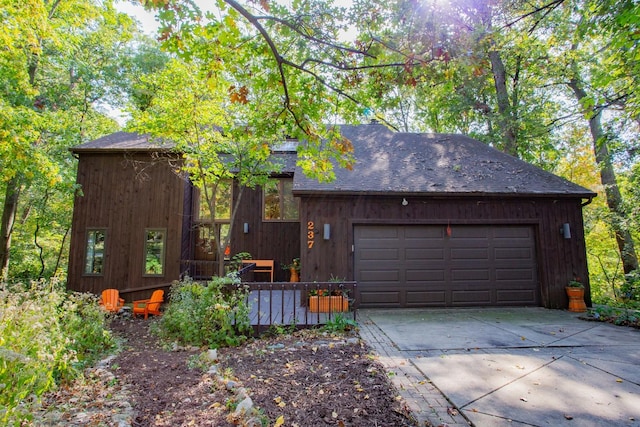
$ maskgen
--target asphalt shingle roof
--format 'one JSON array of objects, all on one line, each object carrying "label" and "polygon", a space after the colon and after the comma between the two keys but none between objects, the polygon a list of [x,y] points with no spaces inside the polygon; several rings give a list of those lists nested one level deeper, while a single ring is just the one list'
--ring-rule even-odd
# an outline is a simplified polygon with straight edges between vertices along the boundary
[{"label": "asphalt shingle roof", "polygon": [[109,151],[113,152],[120,151],[156,151],[169,150],[173,148],[173,144],[169,142],[164,143],[160,140],[150,140],[149,134],[140,134],[120,131],[102,137],[75,147],[70,148],[72,152],[80,153],[85,152],[104,152]]},{"label": "asphalt shingle roof", "polygon": [[436,195],[547,195],[590,198],[596,194],[587,189],[502,152],[467,136],[454,134],[426,134],[393,132],[380,123],[355,126],[341,126],[341,133],[353,143],[356,162],[352,171],[336,167],[336,178],[334,182],[320,183],[308,178],[298,169],[294,176],[294,194],[299,195],[319,193],[346,194],[386,194],[390,193]]},{"label": "asphalt shingle roof", "polygon": [[[70,150],[75,153],[103,153],[134,152],[149,152],[170,151],[174,149],[174,144],[170,142],[164,142],[159,139],[150,139],[149,134],[141,134],[130,132],[119,131],[71,148]],[[273,159],[282,166],[280,173],[285,174],[291,174],[295,171],[296,157],[295,151],[292,152],[286,150],[273,153]]]}]

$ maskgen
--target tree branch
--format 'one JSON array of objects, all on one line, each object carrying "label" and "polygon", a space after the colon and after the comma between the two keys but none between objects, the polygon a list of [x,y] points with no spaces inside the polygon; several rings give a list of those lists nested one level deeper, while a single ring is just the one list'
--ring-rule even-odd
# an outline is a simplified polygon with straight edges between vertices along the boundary
[{"label": "tree branch", "polygon": [[329,41],[317,38],[303,32],[299,27],[284,19],[272,16],[254,16],[258,20],[270,20],[281,24],[291,29],[308,40],[315,42],[321,45],[327,46],[334,49],[345,52],[350,53],[354,53],[362,55],[371,58],[375,58],[375,56],[365,51],[358,49],[352,48],[348,46],[329,42]]},{"label": "tree branch", "polygon": [[[554,0],[549,3],[540,7],[535,9],[532,11],[520,16],[514,20],[504,25],[501,29],[509,28],[511,27],[520,21],[525,19],[542,11],[548,10],[551,11],[560,6],[565,0]],[[550,12],[548,12],[542,17],[546,16]],[[537,22],[533,27],[537,26]]]}]

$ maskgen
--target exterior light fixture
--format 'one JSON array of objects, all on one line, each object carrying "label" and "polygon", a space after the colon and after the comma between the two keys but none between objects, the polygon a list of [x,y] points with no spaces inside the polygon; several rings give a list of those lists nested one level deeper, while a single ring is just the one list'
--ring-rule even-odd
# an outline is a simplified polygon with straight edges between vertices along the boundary
[{"label": "exterior light fixture", "polygon": [[330,224],[324,224],[323,235],[323,239],[325,240],[329,240],[330,238]]},{"label": "exterior light fixture", "polygon": [[243,225],[243,231],[246,235],[249,231],[249,225],[246,221]]},{"label": "exterior light fixture", "polygon": [[570,224],[568,223],[564,223],[561,228],[560,230],[560,234],[565,238],[563,239],[571,239],[571,235]]},{"label": "exterior light fixture", "polygon": [[402,201],[402,205],[404,206],[406,206],[410,203],[405,199],[407,198],[403,198]]}]

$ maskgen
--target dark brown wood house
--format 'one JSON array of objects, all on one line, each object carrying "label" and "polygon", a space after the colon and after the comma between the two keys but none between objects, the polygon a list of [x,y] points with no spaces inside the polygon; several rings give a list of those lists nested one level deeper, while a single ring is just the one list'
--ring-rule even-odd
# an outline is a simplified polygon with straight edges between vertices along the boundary
[{"label": "dark brown wood house", "polygon": [[[294,147],[284,145],[275,155],[281,157],[285,168],[264,188],[245,190],[232,235],[230,254],[247,251],[256,259],[275,260],[276,281],[288,281],[288,273],[278,267],[300,256],[302,281],[325,281],[335,277],[358,281],[360,307],[423,307],[523,305],[567,308],[564,287],[570,279],[579,278],[589,287],[581,208],[595,196],[593,192],[496,150],[480,142],[461,135],[396,133],[379,124],[341,127],[343,133],[354,145],[356,164],[352,171],[336,170],[336,181],[321,184],[305,177],[295,165]],[[211,225],[199,205],[198,191],[176,173],[169,148],[151,144],[147,137],[120,132],[72,149],[79,160],[78,183],[83,189],[75,201],[68,279],[70,289],[99,293],[103,288],[117,287],[128,300],[147,296],[149,289],[166,286],[185,272],[193,274],[214,261]],[[227,197],[233,198],[238,188],[230,189]]]}]

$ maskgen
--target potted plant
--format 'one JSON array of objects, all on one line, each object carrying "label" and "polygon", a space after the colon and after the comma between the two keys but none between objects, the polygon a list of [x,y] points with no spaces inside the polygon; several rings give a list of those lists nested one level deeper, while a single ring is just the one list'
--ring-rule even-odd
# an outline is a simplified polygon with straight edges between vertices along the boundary
[{"label": "potted plant", "polygon": [[[345,290],[341,287],[334,288],[330,287],[332,289],[312,289],[309,293],[309,311],[316,313],[341,312],[345,312],[349,310],[349,301]],[[339,283],[345,280],[333,277],[331,277],[329,281],[335,283]]]},{"label": "potted plant", "polygon": [[296,257],[295,259],[294,257],[291,264],[286,264],[282,265],[282,269],[285,270],[289,270],[290,272],[290,282],[299,282],[300,262],[300,258]]},{"label": "potted plant", "polygon": [[584,293],[585,289],[583,284],[580,282],[579,277],[575,279],[570,281],[565,288],[567,295],[569,298],[569,303],[568,310],[572,312],[586,312],[587,308],[584,299]]},{"label": "potted plant", "polygon": [[239,252],[232,257],[228,265],[228,272],[238,272],[242,267],[242,262],[243,260],[252,259],[252,255],[248,252]]}]

